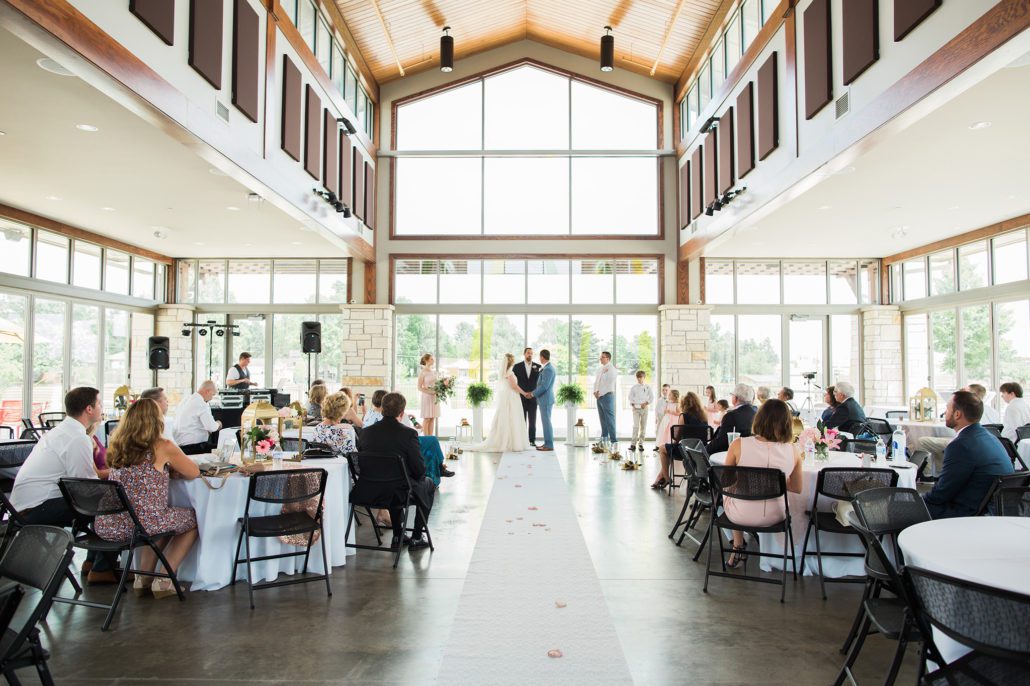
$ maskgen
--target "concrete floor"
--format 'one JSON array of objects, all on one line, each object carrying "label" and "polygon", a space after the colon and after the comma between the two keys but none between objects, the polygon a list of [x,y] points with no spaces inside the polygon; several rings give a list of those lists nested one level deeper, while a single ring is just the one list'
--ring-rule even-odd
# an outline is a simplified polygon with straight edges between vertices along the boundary
[{"label": "concrete floor", "polygon": [[[244,583],[218,591],[187,594],[186,602],[127,596],[110,631],[101,633],[102,611],[57,604],[42,632],[52,655],[50,666],[58,684],[435,684],[499,457],[466,453],[455,468],[458,476],[445,480],[430,521],[437,550],[403,554],[398,570],[391,569],[392,555],[362,550],[332,574],[333,596],[329,599],[321,582],[258,591],[256,610],[250,611]],[[838,651],[856,611],[862,586],[855,584],[829,584],[827,602],[820,599],[817,579],[810,577],[788,582],[785,604],[780,605],[778,586],[713,578],[707,594],[702,593],[703,564],[690,561],[695,548],[688,538],[679,549],[666,537],[684,499],[648,489],[658,464],[649,452],[643,470],[627,472],[578,448],[557,450],[576,512],[635,684],[830,684],[844,658]],[[894,645],[875,636],[868,640],[855,672],[860,682],[882,682]],[[912,648],[898,682],[913,683],[917,670]],[[106,600],[111,594],[110,588],[87,589],[87,595]],[[24,683],[37,683],[34,673],[22,671]],[[367,525],[359,534],[371,538]]]}]

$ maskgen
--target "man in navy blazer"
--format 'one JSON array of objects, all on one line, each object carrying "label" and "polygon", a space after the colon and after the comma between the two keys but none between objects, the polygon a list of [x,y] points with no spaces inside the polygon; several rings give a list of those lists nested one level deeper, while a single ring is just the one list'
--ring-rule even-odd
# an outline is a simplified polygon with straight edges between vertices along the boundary
[{"label": "man in navy blazer", "polygon": [[1013,474],[1012,462],[1000,441],[981,426],[979,422],[983,414],[983,403],[977,396],[969,391],[962,390],[954,393],[948,403],[945,418],[946,425],[958,433],[945,449],[942,471],[932,490],[923,496],[929,511],[934,519],[975,515],[979,506],[998,476]]},{"label": "man in navy blazer", "polygon": [[554,368],[550,363],[550,352],[546,349],[542,349],[539,354],[540,360],[540,370],[537,385],[530,395],[538,402],[543,428],[544,444],[536,449],[543,451],[553,451],[553,430],[551,420],[551,412],[555,401],[555,397],[553,389],[556,376]]},{"label": "man in navy blazer", "polygon": [[541,366],[532,361],[533,349],[526,347],[524,351],[524,362],[514,364],[513,369],[517,383],[522,394],[521,400],[528,428],[528,436],[531,444],[535,444],[536,438],[536,419],[538,407],[537,397],[534,393],[538,383]]},{"label": "man in navy blazer", "polygon": [[826,427],[841,429],[850,423],[866,421],[866,416],[862,407],[854,397],[855,390],[852,384],[842,380],[834,386],[834,394],[838,405],[829,418],[824,421]]},{"label": "man in navy blazer", "polygon": [[731,401],[735,408],[727,412],[723,417],[712,439],[706,447],[709,454],[728,451],[729,442],[729,432],[739,433],[741,437],[752,436],[752,426],[757,410],[753,403],[755,394],[753,387],[743,384],[737,384],[731,396]]}]

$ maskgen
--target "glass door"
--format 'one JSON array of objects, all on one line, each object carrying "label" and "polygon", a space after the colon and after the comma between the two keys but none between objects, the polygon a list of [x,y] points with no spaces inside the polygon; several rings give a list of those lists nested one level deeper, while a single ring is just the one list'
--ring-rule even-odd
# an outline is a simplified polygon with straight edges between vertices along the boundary
[{"label": "glass door", "polygon": [[[794,390],[796,402],[799,396],[807,397],[807,390],[809,381],[814,388],[825,386],[825,326],[826,318],[823,316],[804,318],[792,314],[788,327],[789,370],[788,385]],[[778,389],[771,388],[773,397]]]}]

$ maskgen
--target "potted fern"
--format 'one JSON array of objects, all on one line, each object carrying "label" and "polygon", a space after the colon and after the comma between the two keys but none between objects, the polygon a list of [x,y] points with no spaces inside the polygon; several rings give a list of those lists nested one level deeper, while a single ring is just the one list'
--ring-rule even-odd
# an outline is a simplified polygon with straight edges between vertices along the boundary
[{"label": "potted fern", "polygon": [[567,418],[566,441],[570,443],[574,442],[574,427],[576,423],[576,416],[577,408],[585,401],[585,393],[582,387],[574,383],[567,383],[560,386],[556,395],[556,403],[566,408]]},{"label": "potted fern", "polygon": [[483,441],[483,407],[492,397],[492,390],[487,384],[479,382],[471,384],[467,387],[466,398],[468,403],[473,409],[473,429],[474,441],[478,443]]}]

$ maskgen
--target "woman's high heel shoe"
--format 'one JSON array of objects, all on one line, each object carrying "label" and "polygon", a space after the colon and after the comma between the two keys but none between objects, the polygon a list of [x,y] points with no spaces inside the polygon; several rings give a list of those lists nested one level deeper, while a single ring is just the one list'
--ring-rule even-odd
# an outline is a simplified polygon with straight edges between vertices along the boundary
[{"label": "woman's high heel shoe", "polygon": [[151,589],[156,600],[171,596],[177,595],[174,585],[170,579],[159,578],[154,580]]},{"label": "woman's high heel shoe", "polygon": [[747,545],[746,541],[740,546],[733,546],[732,548],[733,552],[730,559],[727,563],[727,568],[737,569],[742,563],[746,562],[748,556],[746,552]]},{"label": "woman's high heel shoe", "polygon": [[141,575],[137,575],[134,580],[132,588],[134,593],[137,597],[141,597],[151,593],[151,586],[148,582],[147,578]]}]

